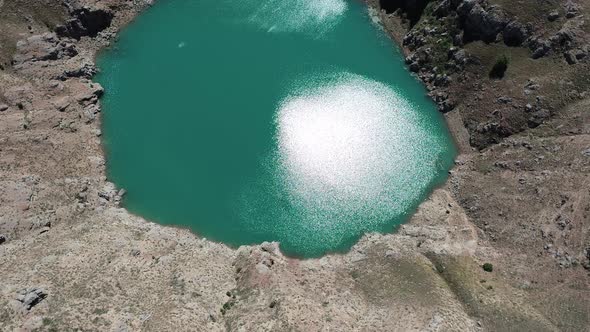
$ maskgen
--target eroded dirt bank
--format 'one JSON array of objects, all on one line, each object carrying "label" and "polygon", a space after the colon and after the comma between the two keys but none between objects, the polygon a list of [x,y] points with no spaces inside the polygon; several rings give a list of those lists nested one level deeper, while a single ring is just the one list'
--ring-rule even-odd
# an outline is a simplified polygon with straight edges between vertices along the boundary
[{"label": "eroded dirt bank", "polygon": [[[409,68],[424,80],[448,121],[462,151],[446,185],[434,192],[414,217],[395,234],[366,236],[347,254],[302,261],[284,257],[273,243],[234,250],[198,237],[185,230],[161,226],[136,218],[117,206],[124,193],[105,181],[105,163],[100,144],[100,96],[103,88],[90,80],[95,72],[93,61],[96,52],[109,44],[117,30],[148,5],[149,1],[0,0],[0,276],[0,330],[246,330],[444,330],[587,330],[590,325],[590,295],[588,267],[590,263],[590,146],[589,51],[588,1],[506,1],[502,0],[370,1],[386,27],[405,48]],[[505,54],[509,61],[503,78],[489,78],[492,66]],[[493,263],[493,272],[482,270],[483,263]]]}]

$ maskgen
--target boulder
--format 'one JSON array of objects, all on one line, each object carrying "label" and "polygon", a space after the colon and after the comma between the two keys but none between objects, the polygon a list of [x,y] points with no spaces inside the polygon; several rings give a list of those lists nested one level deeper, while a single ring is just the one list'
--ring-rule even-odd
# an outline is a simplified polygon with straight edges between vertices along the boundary
[{"label": "boulder", "polygon": [[4,112],[4,111],[8,110],[9,106],[5,104],[0,104],[0,112]]},{"label": "boulder", "polygon": [[566,18],[572,18],[578,15],[579,7],[578,5],[571,0],[568,0],[565,5],[564,7],[566,14]]},{"label": "boulder", "polygon": [[532,53],[531,57],[534,59],[538,59],[543,57],[547,55],[551,50],[552,49],[550,41],[539,38],[534,38],[536,39],[531,39],[529,42],[529,47],[532,51]]},{"label": "boulder", "polygon": [[31,310],[35,306],[47,297],[47,293],[41,288],[33,287],[35,288],[30,288],[20,290],[17,295],[16,300],[22,303],[23,308],[27,310]]},{"label": "boulder", "polygon": [[89,79],[93,77],[98,71],[95,65],[91,63],[83,63],[77,68],[71,70],[67,70],[61,75],[57,79],[64,81],[68,78],[84,78]]},{"label": "boulder", "polygon": [[563,27],[563,28],[559,30],[556,34],[549,39],[551,43],[552,47],[556,48],[561,47],[568,47],[574,41],[575,37],[575,32],[569,27]]},{"label": "boulder", "polygon": [[98,101],[98,98],[102,96],[105,91],[99,83],[91,83],[84,89],[78,94],[76,98],[79,104],[83,105],[94,104]]},{"label": "boulder", "polygon": [[495,6],[489,6],[485,1],[471,0],[465,0],[458,6],[457,10],[464,33],[464,43],[480,40],[489,43],[495,41],[499,33],[502,32],[508,23],[508,19],[502,10]]},{"label": "boulder", "polygon": [[532,113],[532,115],[528,120],[528,127],[533,128],[537,127],[543,123],[545,119],[549,118],[551,114],[548,110],[542,109]]},{"label": "boulder", "polygon": [[70,98],[67,96],[63,96],[52,101],[53,106],[55,107],[57,111],[62,112],[66,111],[66,110],[71,104]]},{"label": "boulder", "polygon": [[114,199],[117,194],[116,186],[112,183],[108,181],[98,193],[98,197],[105,199],[106,201],[110,201]]},{"label": "boulder", "polygon": [[555,10],[556,11],[552,11],[547,15],[547,19],[551,22],[556,21],[559,17],[560,16],[559,12]]},{"label": "boulder", "polygon": [[575,58],[578,60],[582,60],[586,58],[588,56],[588,52],[586,50],[582,49],[577,49],[579,50],[574,51]]},{"label": "boulder", "polygon": [[100,113],[100,106],[97,104],[90,104],[84,108],[82,114],[83,112],[84,123],[88,124],[94,121],[99,113]]},{"label": "boulder", "polygon": [[564,57],[566,61],[569,65],[572,65],[577,63],[577,60],[575,55],[573,51],[569,51],[564,53]]},{"label": "boulder", "polygon": [[527,28],[523,25],[516,21],[512,21],[506,25],[503,31],[503,37],[504,43],[508,46],[512,46],[514,47],[519,46],[529,37],[529,33]]}]

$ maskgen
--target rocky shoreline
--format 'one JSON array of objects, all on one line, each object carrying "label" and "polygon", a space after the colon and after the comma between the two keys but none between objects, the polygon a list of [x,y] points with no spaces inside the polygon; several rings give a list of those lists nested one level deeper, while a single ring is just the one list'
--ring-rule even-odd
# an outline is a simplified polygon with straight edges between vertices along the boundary
[{"label": "rocky shoreline", "polygon": [[[525,0],[516,4],[501,0],[369,1],[388,31],[404,48],[409,66],[425,84],[444,114],[462,152],[446,184],[421,205],[413,219],[394,234],[368,234],[346,254],[301,261],[283,256],[274,243],[232,249],[200,238],[188,231],[147,222],[117,206],[125,193],[107,181],[100,139],[100,85],[93,82],[95,54],[114,39],[117,32],[152,1],[40,0],[0,1],[0,260],[2,284],[0,288],[0,329],[5,330],[274,330],[585,330],[590,324],[590,291],[588,270],[590,263],[590,133],[588,59],[589,29],[584,21],[590,7],[587,1],[550,1],[542,7]],[[502,78],[490,78],[489,73],[503,55],[509,60]]]}]

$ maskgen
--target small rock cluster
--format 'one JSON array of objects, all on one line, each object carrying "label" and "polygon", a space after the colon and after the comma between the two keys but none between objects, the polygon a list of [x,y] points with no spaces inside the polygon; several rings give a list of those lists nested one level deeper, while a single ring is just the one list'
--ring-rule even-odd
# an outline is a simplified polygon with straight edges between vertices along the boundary
[{"label": "small rock cluster", "polygon": [[123,197],[126,193],[126,189],[121,189],[117,190],[115,185],[111,182],[107,182],[104,186],[98,193],[98,195],[101,200],[101,204],[106,204],[110,202],[114,202],[118,206]]},{"label": "small rock cluster", "polygon": [[[443,89],[452,83],[451,74],[462,71],[469,62],[474,62],[462,48],[464,44],[479,40],[490,43],[502,41],[509,46],[521,46],[531,35],[532,28],[512,19],[500,8],[492,5],[486,0],[443,0],[434,3],[432,17],[426,17],[418,24],[410,29],[403,39],[403,44],[411,53],[405,58],[411,72],[415,72],[426,85],[441,112],[447,112],[452,110],[456,104]],[[397,15],[401,14],[398,9]]]}]

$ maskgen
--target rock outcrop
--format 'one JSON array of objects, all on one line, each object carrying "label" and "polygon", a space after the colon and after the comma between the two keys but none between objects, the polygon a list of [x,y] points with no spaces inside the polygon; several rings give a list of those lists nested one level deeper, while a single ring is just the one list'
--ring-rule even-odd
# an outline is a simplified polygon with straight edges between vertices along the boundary
[{"label": "rock outcrop", "polygon": [[461,26],[463,30],[463,39],[464,43],[480,40],[488,43],[496,41],[499,33],[502,32],[508,23],[508,19],[503,11],[496,6],[491,6],[487,1],[475,0],[464,0],[457,8],[457,12]]},{"label": "rock outcrop", "polygon": [[35,35],[17,43],[17,53],[13,61],[13,65],[20,65],[28,61],[42,61],[55,60],[72,57],[78,54],[75,45],[64,40],[60,40],[55,33],[45,33],[41,35]]},{"label": "rock outcrop", "polygon": [[32,288],[28,288],[20,290],[17,295],[16,300],[20,302],[25,310],[30,310],[42,301],[47,297],[47,293],[41,288],[34,287]]},{"label": "rock outcrop", "polygon": [[420,18],[426,7],[431,0],[379,0],[379,6],[389,13],[399,10],[405,14],[410,21],[412,25],[416,23]]},{"label": "rock outcrop", "polygon": [[64,37],[69,37],[79,39],[84,36],[95,37],[100,32],[109,27],[114,16],[114,15],[111,11],[99,8],[86,8],[73,9],[71,13],[72,18],[68,20],[65,24],[58,26],[55,30],[58,35]]}]

